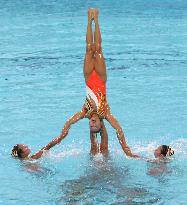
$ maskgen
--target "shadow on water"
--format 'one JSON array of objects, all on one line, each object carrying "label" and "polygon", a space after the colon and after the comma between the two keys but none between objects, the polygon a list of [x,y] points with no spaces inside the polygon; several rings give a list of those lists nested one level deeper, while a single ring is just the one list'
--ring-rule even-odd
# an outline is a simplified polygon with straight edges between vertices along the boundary
[{"label": "shadow on water", "polygon": [[76,179],[70,180],[66,180],[60,187],[60,193],[58,198],[56,202],[58,204],[141,204],[145,204],[154,203],[160,199],[156,195],[156,197],[149,193],[147,189],[136,183],[136,181],[132,182],[133,178],[130,173],[128,166],[118,166],[108,158],[105,158],[96,156],[91,160],[83,175]]},{"label": "shadow on water", "polygon": [[46,167],[41,164],[40,162],[34,161],[23,161],[22,163],[21,161],[20,167],[23,171],[28,173],[32,175],[30,176],[33,177],[37,179],[45,179],[49,177],[50,177],[50,178],[56,174],[56,171],[51,168]]},{"label": "shadow on water", "polygon": [[171,162],[171,160],[167,159],[169,160],[161,161],[157,161],[148,163],[148,169],[147,174],[150,176],[154,177],[161,178],[168,175],[172,174],[172,168],[167,164]]}]

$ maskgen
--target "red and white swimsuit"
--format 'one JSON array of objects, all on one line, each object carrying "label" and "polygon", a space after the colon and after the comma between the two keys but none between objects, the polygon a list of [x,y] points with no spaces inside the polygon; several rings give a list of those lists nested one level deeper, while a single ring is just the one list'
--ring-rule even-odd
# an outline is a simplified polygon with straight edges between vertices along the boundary
[{"label": "red and white swimsuit", "polygon": [[91,117],[91,116],[93,113],[97,113],[98,114],[100,118],[102,118],[104,117],[106,101],[106,85],[105,83],[99,76],[96,72],[97,71],[93,70],[86,83],[86,100],[85,105],[87,113],[86,114]]}]

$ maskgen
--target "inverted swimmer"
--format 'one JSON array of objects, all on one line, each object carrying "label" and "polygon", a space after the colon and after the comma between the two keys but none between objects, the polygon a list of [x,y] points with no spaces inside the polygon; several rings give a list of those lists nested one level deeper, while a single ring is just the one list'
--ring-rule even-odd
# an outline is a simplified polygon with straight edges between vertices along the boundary
[{"label": "inverted swimmer", "polygon": [[[106,119],[116,131],[118,139],[124,152],[128,155],[126,156],[135,157],[137,156],[132,153],[125,140],[125,137],[122,129],[118,122],[112,114],[106,98],[106,84],[107,78],[105,61],[103,56],[101,44],[101,35],[98,20],[98,15],[99,13],[97,9],[89,9],[88,14],[88,22],[86,40],[86,51],[84,63],[84,76],[86,84],[86,100],[81,111],[73,115],[65,124],[61,134],[58,138],[54,139],[58,143],[67,135],[71,125],[84,118],[88,118],[89,122],[90,132],[95,134],[101,132],[103,121],[103,119]],[[95,31],[93,36],[92,28],[92,24],[93,20],[95,24]]]},{"label": "inverted swimmer", "polygon": [[[106,98],[106,84],[107,78],[105,61],[103,55],[101,45],[101,35],[98,20],[98,15],[99,13],[97,9],[88,9],[88,22],[86,38],[86,51],[84,63],[84,76],[86,84],[86,100],[83,106],[82,110],[74,114],[65,124],[60,136],[52,140],[49,144],[45,146],[42,150],[48,150],[55,145],[65,138],[69,130],[71,125],[84,118],[89,118],[90,136],[92,145],[90,150],[94,151],[98,150],[96,139],[96,134],[100,133],[101,137],[101,141],[100,150],[103,150],[103,152],[107,152],[108,146],[108,138],[106,130],[104,126],[103,119],[106,119],[116,131],[119,142],[123,150],[127,156],[134,157],[138,156],[132,153],[125,140],[125,137],[122,129],[118,122],[112,114]],[[95,24],[95,31],[93,36],[92,28],[92,24],[93,20]]]}]

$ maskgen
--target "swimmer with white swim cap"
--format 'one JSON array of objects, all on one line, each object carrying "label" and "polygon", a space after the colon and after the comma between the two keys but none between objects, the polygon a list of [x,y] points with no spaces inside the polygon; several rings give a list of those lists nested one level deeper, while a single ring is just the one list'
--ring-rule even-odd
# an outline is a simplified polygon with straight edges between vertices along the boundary
[{"label": "swimmer with white swim cap", "polygon": [[164,145],[159,146],[156,150],[155,148],[154,154],[155,158],[163,159],[163,158],[172,156],[173,154],[174,156],[174,151],[170,146]]},{"label": "swimmer with white swim cap", "polygon": [[[167,159],[167,158],[172,156],[172,154],[173,156],[175,152],[170,146],[166,145],[161,145],[155,149],[153,153],[154,153],[154,157],[158,160],[160,160]],[[142,159],[147,161],[151,161],[153,160],[147,157],[145,157],[138,155],[140,156],[137,156],[138,159]]]},{"label": "swimmer with white swim cap", "polygon": [[14,146],[12,150],[11,155],[14,157],[16,157],[23,160],[28,160],[39,159],[42,155],[45,150],[43,149],[42,149],[33,155],[29,156],[31,152],[30,148],[26,145],[22,144],[18,144]]},{"label": "swimmer with white swim cap", "polygon": [[44,147],[34,154],[30,156],[31,150],[27,145],[23,144],[16,144],[13,148],[11,154],[14,157],[18,158],[22,160],[32,160],[41,158],[45,152],[46,151],[47,151],[54,146],[55,146],[56,143],[53,143],[53,140],[50,144],[50,145]]}]

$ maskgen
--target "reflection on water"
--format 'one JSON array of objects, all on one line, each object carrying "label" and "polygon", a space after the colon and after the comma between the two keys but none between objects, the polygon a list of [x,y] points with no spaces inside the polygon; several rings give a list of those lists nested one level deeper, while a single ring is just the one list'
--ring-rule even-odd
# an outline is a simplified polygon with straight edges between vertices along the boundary
[{"label": "reflection on water", "polygon": [[18,159],[20,163],[19,164],[19,165],[22,170],[23,171],[30,174],[30,176],[34,179],[39,180],[37,179],[42,179],[46,180],[47,178],[51,178],[56,175],[56,170],[52,167],[51,167],[44,165],[43,164],[41,161],[33,160],[35,161],[23,161]]},{"label": "reflection on water", "polygon": [[172,172],[171,166],[170,168],[168,165],[168,163],[172,161],[159,161],[161,162],[156,161],[155,162],[149,163],[148,164],[148,170],[147,174],[154,177],[160,177],[171,174]]},{"label": "reflection on water", "polygon": [[132,178],[131,174],[127,166],[119,167],[113,162],[109,158],[105,158],[101,156],[96,156],[95,158],[91,159],[90,163],[82,176],[77,179],[70,180],[66,180],[60,187],[61,193],[57,201],[58,204],[135,204],[139,202],[142,204],[145,202],[157,201],[160,197],[153,197],[147,189],[135,183],[134,184],[128,179]]}]

